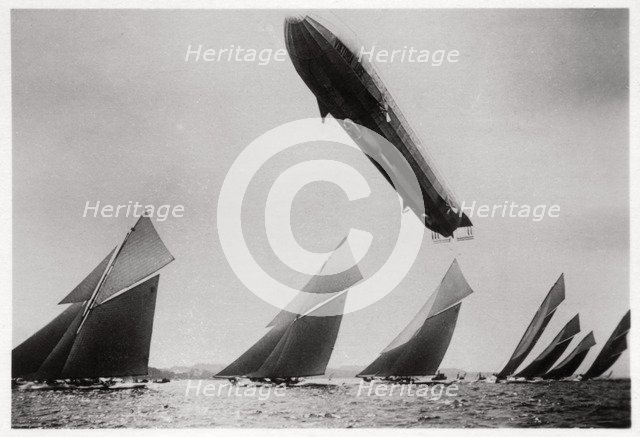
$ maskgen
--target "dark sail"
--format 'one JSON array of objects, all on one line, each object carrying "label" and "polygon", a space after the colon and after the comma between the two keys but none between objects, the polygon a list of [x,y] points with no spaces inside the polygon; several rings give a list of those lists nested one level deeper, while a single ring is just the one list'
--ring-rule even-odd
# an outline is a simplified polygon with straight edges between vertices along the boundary
[{"label": "dark sail", "polygon": [[13,377],[26,377],[38,380],[59,379],[81,377],[100,377],[129,376],[147,374],[149,353],[159,275],[148,280],[150,275],[173,259],[156,232],[149,218],[142,216],[117,250],[113,250],[61,303],[74,302],[69,308],[13,351]]},{"label": "dark sail", "polygon": [[[289,324],[298,316],[304,314],[313,308],[328,301],[332,297],[337,295],[362,280],[362,275],[354,259],[350,249],[344,238],[319,270],[302,289],[303,293],[299,293],[287,306],[285,310],[281,311],[267,326],[276,326],[280,324]],[[327,306],[324,312],[331,311],[333,307]],[[347,269],[343,269],[346,266],[352,266]],[[319,316],[323,314],[315,314]]]},{"label": "dark sail", "polygon": [[[295,354],[303,363],[291,361],[289,367],[300,373],[311,372],[310,368],[317,362],[324,363],[324,354],[330,349],[321,346],[325,343],[335,343],[334,333],[336,336],[341,320],[341,316],[327,316],[321,317],[310,315],[301,318],[302,314],[296,314],[282,310],[269,325],[270,331],[266,334],[248,350],[228,366],[217,374],[218,377],[242,376],[254,375],[265,373],[293,373],[289,371],[285,371],[281,366],[277,366],[277,358],[285,351]],[[318,344],[316,337],[322,337],[322,342]],[[333,309],[335,304],[331,301],[329,309]],[[318,356],[318,361],[312,358],[314,353]],[[299,339],[294,343],[291,337]],[[316,366],[314,373],[322,366]],[[295,375],[277,375],[282,377]],[[294,376],[311,376],[299,374]],[[319,374],[324,374],[324,368],[322,370]],[[269,364],[263,367],[268,360]],[[304,362],[309,364],[303,366]],[[342,299],[340,295],[337,299]],[[292,334],[293,330],[297,334]]]},{"label": "dark sail", "polygon": [[359,377],[382,376],[391,376],[391,370],[394,364],[403,354],[405,349],[401,346],[387,352],[383,352],[368,366],[356,376]]},{"label": "dark sail", "polygon": [[95,303],[99,305],[113,295],[156,272],[174,259],[158,235],[149,217],[142,216],[132,229],[116,256],[112,264],[111,269],[100,288]]},{"label": "dark sail", "polygon": [[464,277],[455,259],[439,286],[418,313],[401,333],[384,349],[379,357],[357,376],[420,376],[434,374],[443,359],[452,337],[461,305],[461,300],[473,292]]},{"label": "dark sail", "polygon": [[531,322],[507,364],[496,377],[503,379],[515,372],[515,371],[526,358],[533,348],[554,314],[557,307],[564,300],[565,294],[564,275],[562,274],[550,290]]},{"label": "dark sail", "polygon": [[596,343],[592,331],[587,335],[582,340],[570,354],[550,371],[543,376],[546,379],[559,379],[568,377],[574,374],[577,369],[584,360],[589,351]]},{"label": "dark sail", "polygon": [[72,347],[76,338],[76,334],[81,324],[83,318],[83,314],[81,311],[75,318],[53,350],[46,359],[34,377],[37,380],[42,380],[59,379]]},{"label": "dark sail", "polygon": [[458,304],[428,319],[415,337],[403,348],[403,352],[388,373],[382,372],[377,376],[419,376],[435,374],[449,346],[454,331],[461,305],[459,302]]},{"label": "dark sail", "polygon": [[69,307],[48,324],[15,348],[12,350],[12,377],[30,377],[36,373],[48,356],[54,349],[69,327],[77,316],[82,313],[82,303],[75,303]]},{"label": "dark sail", "polygon": [[[259,369],[247,376],[257,378],[282,378],[312,376],[324,374],[336,341],[342,318],[342,314],[348,292],[344,292],[321,305],[315,310],[294,320],[269,356]],[[331,313],[339,315],[322,315]]]},{"label": "dark sail", "polygon": [[518,377],[532,378],[541,376],[548,371],[551,367],[559,358],[569,345],[571,341],[580,331],[579,315],[577,315],[570,320],[553,340],[549,346],[533,361],[524,369],[515,375]]},{"label": "dark sail", "polygon": [[159,274],[132,289],[94,308],[90,313],[77,336],[62,372],[61,378],[144,375],[148,373],[148,363]]},{"label": "dark sail", "polygon": [[286,308],[281,312],[267,325],[271,330],[237,359],[215,376],[221,377],[244,376],[259,378],[280,378],[319,375],[324,373],[334,345],[340,325],[348,288],[363,279],[348,245],[344,239],[318,272]]},{"label": "dark sail", "polygon": [[626,336],[630,329],[630,311],[628,311],[618,325],[589,369],[583,376],[584,379],[596,378],[601,375],[615,363],[619,357],[627,348]]},{"label": "dark sail", "polygon": [[283,324],[274,327],[250,348],[238,358],[216,375],[218,377],[244,376],[257,371],[275,348],[288,329],[288,324]]},{"label": "dark sail", "polygon": [[96,289],[105,271],[106,270],[115,250],[115,247],[83,281],[74,288],[59,304],[82,302],[88,301],[91,297]]}]

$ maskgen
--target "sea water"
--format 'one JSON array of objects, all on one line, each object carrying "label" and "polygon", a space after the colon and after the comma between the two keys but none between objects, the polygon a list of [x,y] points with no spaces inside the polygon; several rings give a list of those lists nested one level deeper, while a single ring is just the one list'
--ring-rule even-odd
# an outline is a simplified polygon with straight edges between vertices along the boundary
[{"label": "sea water", "polygon": [[337,428],[380,427],[630,427],[630,380],[609,380],[578,382],[543,382],[532,384],[498,384],[462,382],[449,385],[403,387],[398,384],[376,384],[372,387],[357,379],[309,379],[313,386],[294,387],[252,386],[232,385],[225,381],[195,380],[179,380],[164,384],[149,384],[147,388],[116,391],[101,390],[89,391],[24,391],[17,389],[12,390],[12,426],[18,428],[119,428],[260,427],[264,428],[297,427]]}]

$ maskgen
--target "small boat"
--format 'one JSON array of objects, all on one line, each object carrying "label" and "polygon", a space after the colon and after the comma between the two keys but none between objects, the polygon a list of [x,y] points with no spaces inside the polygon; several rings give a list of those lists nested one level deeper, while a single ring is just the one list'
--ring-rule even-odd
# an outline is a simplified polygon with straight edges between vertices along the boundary
[{"label": "small boat", "polygon": [[503,383],[507,381],[505,379],[501,379],[497,377],[497,374],[493,374],[487,377],[483,377],[483,379],[476,380],[477,382],[488,383],[488,384]]},{"label": "small boat", "polygon": [[159,378],[161,379],[157,379],[153,380],[154,383],[159,384],[169,383],[170,381],[170,379],[166,378]]},{"label": "small boat", "polygon": [[433,381],[440,381],[447,380],[447,376],[443,373],[442,373],[438,370],[437,370],[435,375],[430,379]]},{"label": "small boat", "polygon": [[471,382],[479,382],[486,381],[487,378],[481,373],[478,373],[477,378],[473,381]]},{"label": "small boat", "polygon": [[565,377],[558,379],[547,379],[548,381],[561,382],[578,382],[582,381],[582,375],[573,375],[571,376]]}]

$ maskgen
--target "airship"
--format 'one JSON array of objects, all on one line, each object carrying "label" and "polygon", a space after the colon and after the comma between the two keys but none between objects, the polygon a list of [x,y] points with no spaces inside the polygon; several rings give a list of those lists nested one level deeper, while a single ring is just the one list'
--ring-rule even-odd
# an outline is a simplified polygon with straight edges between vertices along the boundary
[{"label": "airship", "polygon": [[[322,122],[329,114],[339,123],[398,193],[405,210],[411,209],[426,227],[432,231],[432,239],[436,242],[473,239],[472,224],[469,218],[465,215],[426,149],[399,109],[371,62],[364,57],[358,57],[358,48],[346,30],[338,31],[333,24],[320,17],[308,15],[287,16],[284,26],[286,48],[296,71],[309,89],[316,97]],[[393,165],[384,165],[391,152],[389,147],[395,147],[402,155],[415,175],[419,186],[412,190],[409,184],[403,183],[403,178],[390,175],[388,169],[393,169]]]}]

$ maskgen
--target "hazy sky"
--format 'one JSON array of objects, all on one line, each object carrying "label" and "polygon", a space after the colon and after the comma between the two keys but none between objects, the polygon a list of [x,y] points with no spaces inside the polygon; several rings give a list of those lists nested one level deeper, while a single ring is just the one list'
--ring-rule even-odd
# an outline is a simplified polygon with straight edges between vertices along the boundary
[{"label": "hazy sky", "polygon": [[[265,333],[264,327],[278,311],[247,290],[234,275],[221,250],[216,228],[216,206],[220,186],[232,162],[251,140],[282,123],[318,115],[317,103],[288,60],[261,65],[244,62],[184,63],[188,44],[218,49],[231,47],[282,49],[285,11],[97,11],[14,11],[12,15],[13,140],[13,341],[18,344],[63,310],[57,304],[123,237],[135,218],[82,218],[85,202],[184,204],[185,217],[154,224],[176,260],[161,272],[150,364],[159,367],[206,362],[228,364]],[[330,366],[370,363],[412,318],[438,284],[455,256],[475,293],[465,299],[451,345],[442,366],[496,371],[507,361],[542,299],[561,273],[565,273],[567,296],[530,358],[535,357],[577,311],[584,335],[593,329],[597,344],[581,369],[589,365],[628,307],[628,28],[626,11],[567,10],[338,11],[337,26],[347,25],[365,47],[459,50],[459,62],[435,67],[426,64],[392,63],[376,65],[394,98],[438,164],[459,200],[484,204],[560,204],[559,219],[474,218],[476,240],[434,246],[428,234],[412,270],[398,288],[380,302],[344,318]],[[302,286],[308,278],[276,262],[264,236],[264,199],[277,174],[299,159],[331,152],[358,167],[377,193],[365,204],[351,204],[337,187],[322,182],[308,186],[296,197],[292,211],[293,230],[300,244],[309,250],[326,251],[333,248],[354,224],[375,234],[373,257],[382,256],[397,236],[388,233],[397,219],[393,192],[361,154],[326,144],[307,144],[305,153],[281,156],[268,163],[252,182],[243,211],[243,228],[258,261],[276,276]],[[628,352],[615,366],[616,374],[628,374]]]}]

